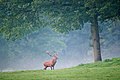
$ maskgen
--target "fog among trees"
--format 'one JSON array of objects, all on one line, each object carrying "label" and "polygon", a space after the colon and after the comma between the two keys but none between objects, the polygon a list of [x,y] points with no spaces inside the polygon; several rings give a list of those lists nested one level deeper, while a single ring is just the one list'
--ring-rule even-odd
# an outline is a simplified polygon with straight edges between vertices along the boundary
[{"label": "fog among trees", "polygon": [[1,71],[10,70],[39,69],[43,69],[43,62],[52,58],[45,53],[46,51],[50,51],[52,55],[55,53],[60,53],[58,54],[59,58],[58,61],[56,65],[56,68],[64,68],[74,66],[81,64],[102,61],[105,59],[116,57],[120,57],[120,22],[120,1],[118,0],[110,0],[112,1],[106,0],[107,1],[101,0],[47,0],[10,0],[12,1],[5,0],[1,0],[0,3],[0,69]]},{"label": "fog among trees", "polygon": [[[89,34],[90,30],[90,25],[91,24],[87,23],[83,26],[85,27],[81,30],[78,30],[69,32],[69,34],[63,34],[57,33],[53,31],[49,28],[44,28],[35,32],[32,33],[20,40],[12,41],[6,41],[5,39],[1,38],[0,41],[1,48],[0,49],[0,69],[3,70],[19,70],[38,69],[43,69],[43,62],[52,58],[46,54],[45,51],[48,50],[52,52],[55,51],[59,53],[59,58],[57,63],[55,67],[57,68],[57,69],[70,67],[75,66],[81,64],[94,62],[93,55],[93,51],[91,43],[91,34]],[[120,57],[119,50],[120,52],[120,42],[119,44],[120,39],[119,35],[117,35],[114,33],[109,34],[109,32],[105,33],[108,29],[103,29],[104,27],[102,29],[104,30],[100,33],[103,38],[101,39],[102,49],[102,58],[105,59],[116,57]],[[120,31],[120,29],[119,27],[115,27],[115,32]]]}]

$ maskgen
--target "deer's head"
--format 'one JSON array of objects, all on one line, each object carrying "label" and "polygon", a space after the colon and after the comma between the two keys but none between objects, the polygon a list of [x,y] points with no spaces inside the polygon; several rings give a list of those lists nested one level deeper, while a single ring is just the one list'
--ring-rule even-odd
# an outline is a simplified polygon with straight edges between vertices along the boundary
[{"label": "deer's head", "polygon": [[49,51],[46,51],[46,55],[47,54],[55,59],[58,59],[58,53],[56,53],[53,55],[51,55]]},{"label": "deer's head", "polygon": [[53,55],[53,58],[58,59],[58,53],[57,53]]}]

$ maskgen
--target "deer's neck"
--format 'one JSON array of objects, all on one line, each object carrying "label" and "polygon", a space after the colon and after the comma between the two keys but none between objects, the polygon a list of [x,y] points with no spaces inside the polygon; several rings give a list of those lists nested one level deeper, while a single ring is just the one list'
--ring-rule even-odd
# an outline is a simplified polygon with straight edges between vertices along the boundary
[{"label": "deer's neck", "polygon": [[53,57],[52,62],[56,62],[57,60],[57,58]]}]

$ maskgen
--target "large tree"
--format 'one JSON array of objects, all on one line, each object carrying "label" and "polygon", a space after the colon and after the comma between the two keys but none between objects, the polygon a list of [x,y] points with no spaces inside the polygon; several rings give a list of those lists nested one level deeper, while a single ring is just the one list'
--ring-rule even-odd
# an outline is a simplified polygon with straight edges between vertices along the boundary
[{"label": "large tree", "polygon": [[0,24],[1,28],[0,29],[0,33],[9,39],[13,38],[11,39],[17,38],[21,35],[25,35],[30,32],[42,27],[47,26],[51,27],[56,31],[62,32],[62,33],[71,31],[72,30],[80,29],[83,27],[84,23],[88,22],[91,23],[91,30],[93,43],[94,55],[94,61],[100,61],[102,60],[101,55],[100,44],[99,31],[99,27],[98,22],[101,22],[108,21],[111,19],[120,19],[120,1],[118,0],[95,0],[26,0],[20,1],[18,0],[6,2],[7,1],[4,0],[0,1],[1,11],[0,17],[1,22]]}]

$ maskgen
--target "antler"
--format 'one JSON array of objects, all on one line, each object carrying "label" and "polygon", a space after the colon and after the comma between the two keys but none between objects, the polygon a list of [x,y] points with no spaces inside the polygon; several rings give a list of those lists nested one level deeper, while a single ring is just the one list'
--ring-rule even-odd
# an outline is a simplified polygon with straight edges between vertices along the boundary
[{"label": "antler", "polygon": [[46,53],[50,56],[52,56],[49,51],[46,51]]}]

